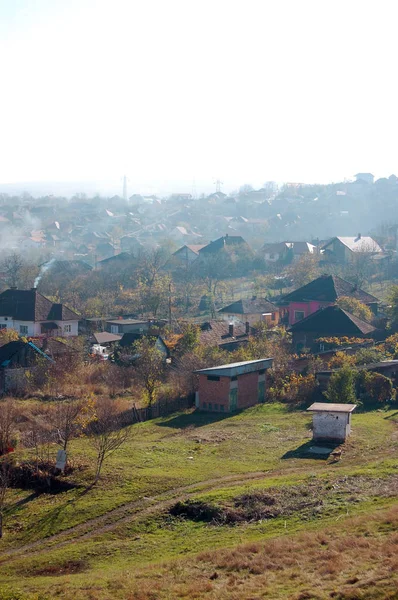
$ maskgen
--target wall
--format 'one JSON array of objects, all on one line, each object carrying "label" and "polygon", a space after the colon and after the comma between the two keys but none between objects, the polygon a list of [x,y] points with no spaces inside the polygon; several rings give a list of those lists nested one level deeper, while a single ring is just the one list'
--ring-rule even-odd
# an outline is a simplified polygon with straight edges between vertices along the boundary
[{"label": "wall", "polygon": [[290,302],[288,310],[289,314],[289,325],[292,325],[296,322],[295,317],[295,311],[304,311],[304,318],[312,314],[321,308],[323,308],[331,305],[334,303],[330,302],[310,301],[308,302]]},{"label": "wall", "polygon": [[313,412],[313,439],[317,440],[327,439],[344,441],[347,433],[346,429],[349,422],[349,413],[318,412]]},{"label": "wall", "polygon": [[211,402],[213,406],[215,402],[224,406],[224,411],[228,413],[229,407],[229,400],[230,384],[231,382],[229,377],[220,377],[220,381],[212,381],[207,379],[207,375],[201,374],[199,376],[199,408],[203,408],[203,403],[207,404]]},{"label": "wall", "polygon": [[240,375],[238,378],[238,409],[245,408],[252,406],[258,403],[258,389],[259,373],[257,372]]}]

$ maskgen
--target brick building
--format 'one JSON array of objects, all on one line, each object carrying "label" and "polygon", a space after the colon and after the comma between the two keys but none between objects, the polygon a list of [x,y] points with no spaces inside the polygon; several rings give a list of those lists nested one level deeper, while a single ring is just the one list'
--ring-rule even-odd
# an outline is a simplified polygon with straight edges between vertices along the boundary
[{"label": "brick building", "polygon": [[231,412],[265,402],[266,396],[266,370],[272,367],[273,358],[271,358],[233,363],[195,371],[199,376],[199,386],[196,395],[196,407],[202,410],[221,412]]}]

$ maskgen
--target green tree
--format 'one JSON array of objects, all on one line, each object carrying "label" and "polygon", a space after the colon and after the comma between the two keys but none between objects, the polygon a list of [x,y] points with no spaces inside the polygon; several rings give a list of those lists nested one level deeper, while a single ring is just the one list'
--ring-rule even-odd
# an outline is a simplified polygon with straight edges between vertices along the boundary
[{"label": "green tree", "polygon": [[134,363],[136,377],[143,387],[146,394],[149,412],[150,412],[153,404],[156,399],[157,392],[161,384],[164,377],[164,357],[161,351],[157,348],[153,338],[145,336],[142,340],[138,341],[133,345],[134,353],[137,357]]},{"label": "green tree", "polygon": [[391,329],[398,330],[398,285],[391,286],[390,292],[387,299],[389,306],[389,313],[391,324]]},{"label": "green tree", "polygon": [[342,309],[365,321],[369,322],[373,319],[373,314],[369,307],[358,300],[358,299],[346,296],[341,296],[337,301],[337,305]]},{"label": "green tree", "polygon": [[335,403],[355,403],[357,399],[355,389],[355,385],[357,373],[347,365],[332,374],[327,389],[324,394],[329,401]]}]

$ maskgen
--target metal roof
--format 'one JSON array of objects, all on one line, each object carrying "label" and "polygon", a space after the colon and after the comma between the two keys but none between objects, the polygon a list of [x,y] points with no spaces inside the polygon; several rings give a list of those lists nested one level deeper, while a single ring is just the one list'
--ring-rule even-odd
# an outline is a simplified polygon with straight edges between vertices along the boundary
[{"label": "metal roof", "polygon": [[258,371],[264,369],[272,368],[273,358],[264,358],[264,359],[232,363],[194,371],[194,373],[199,374],[231,377]]},{"label": "metal roof", "polygon": [[321,412],[333,412],[350,413],[354,411],[357,406],[356,404],[332,403],[326,403],[314,402],[306,411]]}]

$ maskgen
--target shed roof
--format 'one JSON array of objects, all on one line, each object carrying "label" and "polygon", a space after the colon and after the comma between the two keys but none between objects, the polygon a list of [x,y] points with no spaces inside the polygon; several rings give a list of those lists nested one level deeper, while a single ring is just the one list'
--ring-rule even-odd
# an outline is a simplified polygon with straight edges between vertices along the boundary
[{"label": "shed roof", "polygon": [[333,403],[326,403],[314,402],[306,411],[319,412],[332,412],[351,413],[356,409],[357,405],[355,404]]},{"label": "shed roof", "polygon": [[194,371],[194,373],[199,374],[220,376],[231,377],[258,371],[264,369],[272,368],[273,358],[265,358],[263,359],[255,360],[232,363]]},{"label": "shed roof", "polygon": [[269,313],[278,312],[279,309],[272,303],[264,299],[258,299],[254,298],[250,300],[248,299],[242,299],[238,300],[231,304],[220,309],[218,312],[222,313],[239,314],[246,315],[244,314]]},{"label": "shed roof", "polygon": [[98,344],[110,343],[120,341],[122,337],[121,335],[105,332],[97,332],[93,334],[93,336]]}]

